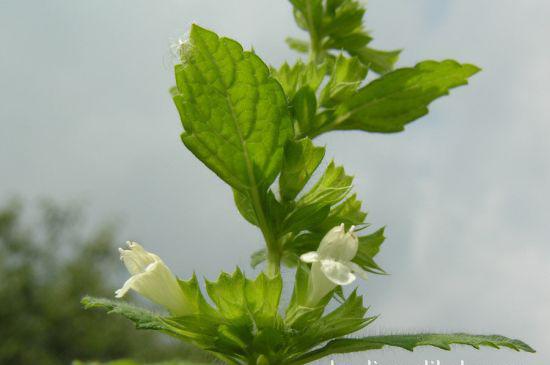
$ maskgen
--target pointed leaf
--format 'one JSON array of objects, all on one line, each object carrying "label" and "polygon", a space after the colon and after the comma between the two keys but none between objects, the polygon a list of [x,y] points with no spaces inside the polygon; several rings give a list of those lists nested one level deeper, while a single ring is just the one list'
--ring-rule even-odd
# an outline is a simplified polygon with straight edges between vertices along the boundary
[{"label": "pointed leaf", "polygon": [[281,175],[279,181],[280,193],[283,200],[293,200],[303,188],[319,165],[323,158],[325,153],[325,148],[321,147],[316,147],[308,137],[300,140],[287,142],[285,146]]},{"label": "pointed leaf", "polygon": [[382,228],[369,235],[359,237],[359,250],[361,253],[373,258],[378,254],[380,250],[380,246],[381,246],[385,239],[384,233],[386,228]]},{"label": "pointed leaf", "polygon": [[362,203],[357,198],[356,193],[340,204],[332,208],[327,219],[315,230],[319,230],[324,233],[325,233],[333,227],[343,223],[348,227],[352,225],[356,226],[364,223],[367,214],[361,210]]},{"label": "pointed leaf", "polygon": [[311,347],[331,339],[340,337],[357,331],[365,327],[373,321],[376,317],[364,318],[367,310],[363,305],[363,297],[356,294],[354,290],[349,296],[344,303],[328,314],[322,317],[317,321],[311,324],[301,337],[303,338],[302,343],[304,345],[309,344]]},{"label": "pointed leaf", "polygon": [[183,62],[175,67],[176,81],[178,92],[174,97],[185,131],[182,135],[183,142],[197,157],[232,187],[242,192],[271,184],[279,172],[282,158],[283,146],[293,133],[287,107],[285,95],[281,87],[271,76],[268,68],[256,54],[245,51],[236,41],[225,38],[220,38],[214,33],[193,24],[190,35],[190,45],[183,53]]},{"label": "pointed leaf", "polygon": [[235,204],[239,212],[243,218],[253,225],[258,226],[258,223],[255,211],[253,206],[252,201],[248,193],[243,193],[233,188],[234,198]]},{"label": "pointed leaf", "polygon": [[346,197],[352,187],[353,177],[346,175],[343,167],[334,165],[334,162],[331,162],[318,182],[313,186],[311,190],[304,195],[300,200],[298,204],[307,205],[318,203],[322,203],[332,205],[337,203]]},{"label": "pointed leaf", "polygon": [[362,47],[362,48],[349,52],[355,56],[366,66],[370,69],[379,74],[383,74],[389,72],[393,70],[394,66],[398,59],[401,52],[400,50],[387,51],[383,51],[374,49],[367,47]]},{"label": "pointed leaf", "polygon": [[271,68],[271,74],[282,86],[288,101],[291,103],[294,98],[297,91],[306,86],[315,92],[321,84],[325,76],[328,64],[324,64],[318,65],[314,63],[309,63],[305,64],[300,60],[291,66],[285,62],[279,69]]},{"label": "pointed leaf", "polygon": [[460,64],[454,61],[447,60],[442,62],[428,61],[423,62],[412,68],[402,68],[382,76],[359,90],[353,97],[339,107],[332,121],[328,121],[316,135],[332,130],[358,129],[370,132],[391,133],[402,131],[405,125],[428,113],[428,105],[437,98],[448,94],[450,89],[467,83],[468,78],[479,71],[477,67],[467,64]]},{"label": "pointed leaf", "polygon": [[213,282],[206,280],[206,289],[210,297],[215,304],[222,315],[226,318],[237,322],[240,321],[246,321],[249,319],[246,308],[245,287],[245,277],[239,268],[231,275],[224,272],[220,274],[217,281]]},{"label": "pointed leaf", "polygon": [[361,64],[357,58],[347,58],[340,54],[336,59],[331,76],[327,84],[321,93],[320,102],[324,107],[330,107],[338,104],[344,101],[353,95],[367,74],[367,68]]},{"label": "pointed leaf", "polygon": [[482,346],[492,347],[497,349],[503,347],[518,351],[535,352],[530,346],[519,340],[511,339],[497,335],[473,335],[459,333],[455,334],[423,334],[401,335],[377,336],[353,339],[339,339],[331,341],[323,347],[306,354],[288,363],[292,365],[298,365],[305,364],[332,354],[373,350],[382,348],[385,346],[399,347],[411,351],[416,347],[421,346],[432,346],[446,350],[450,350],[452,344],[468,345],[478,349]]},{"label": "pointed leaf", "polygon": [[295,135],[307,135],[308,131],[312,129],[316,129],[316,124],[317,102],[315,93],[307,86],[303,86],[296,94],[292,102],[293,112],[295,120],[294,127]]},{"label": "pointed leaf", "polygon": [[303,53],[307,53],[309,50],[309,43],[310,42],[299,39],[291,37],[287,37],[285,41],[290,48],[298,52]]},{"label": "pointed leaf", "polygon": [[246,279],[245,288],[245,294],[247,303],[247,307],[249,311],[254,318],[257,326],[263,328],[268,326],[270,327],[275,325],[278,318],[278,310],[282,289],[282,280],[280,275],[270,278],[268,278],[262,271],[254,281]]}]

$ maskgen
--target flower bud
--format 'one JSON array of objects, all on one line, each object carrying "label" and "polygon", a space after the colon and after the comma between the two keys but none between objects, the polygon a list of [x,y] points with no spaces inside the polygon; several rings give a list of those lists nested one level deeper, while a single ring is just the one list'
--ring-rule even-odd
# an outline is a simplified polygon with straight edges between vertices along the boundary
[{"label": "flower bud", "polygon": [[131,289],[153,302],[166,308],[173,316],[180,316],[190,314],[189,306],[175,276],[158,256],[145,250],[142,246],[134,242],[127,242],[129,249],[119,249],[121,259],[132,276],[126,281],[122,287],[115,292],[117,298],[122,298]]}]

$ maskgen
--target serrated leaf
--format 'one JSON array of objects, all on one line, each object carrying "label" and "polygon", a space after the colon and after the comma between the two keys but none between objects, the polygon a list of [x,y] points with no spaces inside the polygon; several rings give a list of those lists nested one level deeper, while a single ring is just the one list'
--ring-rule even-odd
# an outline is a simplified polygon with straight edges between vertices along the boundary
[{"label": "serrated leaf", "polygon": [[272,277],[268,277],[262,272],[253,280],[246,279],[245,288],[245,294],[248,310],[254,318],[257,326],[261,328],[275,326],[278,319],[278,310],[282,289],[282,280],[280,275]]},{"label": "serrated leaf", "polygon": [[365,14],[365,9],[360,2],[351,0],[344,0],[327,7],[327,15],[329,15],[328,19],[326,19],[323,28],[323,32],[333,38],[343,37],[352,33],[356,33],[362,30],[363,22],[363,18]]},{"label": "serrated leaf", "polygon": [[366,271],[376,274],[386,274],[385,270],[382,269],[373,259],[379,251],[381,245],[385,239],[384,232],[384,228],[382,228],[377,231],[369,235],[359,237],[359,243],[358,250],[356,256],[351,260],[357,264]]},{"label": "serrated leaf", "polygon": [[237,268],[237,270],[232,274],[222,272],[216,281],[212,281],[206,280],[206,289],[209,296],[215,304],[221,314],[227,319],[234,321],[248,320],[249,318],[246,311],[245,284],[245,278],[241,270]]},{"label": "serrated leaf", "polygon": [[[295,16],[298,23],[303,28],[307,29],[311,32],[317,32],[321,31],[321,27],[323,18],[323,4],[322,0],[290,0],[295,10]],[[299,12],[300,15],[297,15],[296,12]]]},{"label": "serrated leaf", "polygon": [[393,70],[395,64],[399,58],[401,50],[397,50],[387,51],[378,50],[368,47],[361,47],[349,52],[355,56],[365,65],[371,69],[375,72],[379,74],[383,74],[389,72]]},{"label": "serrated leaf", "polygon": [[344,168],[341,166],[336,166],[333,161],[328,166],[319,181],[314,185],[310,191],[303,195],[297,204],[302,205],[310,205],[320,203],[329,205],[333,205],[339,202],[346,197],[352,187],[353,177],[346,175]]},{"label": "serrated leaf", "polygon": [[346,100],[354,94],[366,76],[368,69],[360,63],[357,58],[347,58],[341,55],[336,58],[332,71],[331,76],[327,84],[322,90],[320,98],[320,103],[325,107],[331,107]]},{"label": "serrated leaf", "polygon": [[339,51],[343,50],[347,51],[350,55],[354,55],[354,50],[360,49],[364,47],[372,41],[372,37],[364,31],[360,30],[360,31],[350,33],[343,36],[335,36],[331,39],[327,40],[325,44],[325,48],[335,49]]},{"label": "serrated leaf", "polygon": [[448,94],[450,89],[466,84],[468,78],[479,71],[477,67],[467,64],[460,64],[454,61],[448,60],[441,62],[429,61],[421,62],[413,68],[403,68],[384,75],[362,88],[351,98],[339,106],[332,121],[323,126],[317,135],[331,130],[340,130],[357,129],[370,132],[391,133],[402,131],[405,125],[428,113],[428,105],[437,98]]},{"label": "serrated leaf", "polygon": [[361,210],[362,204],[357,198],[356,194],[353,194],[342,203],[332,208],[326,220],[318,227],[316,229],[324,233],[336,226],[343,223],[348,227],[354,225],[356,226],[364,223],[367,214]]},{"label": "serrated leaf", "polygon": [[[293,48],[303,53],[305,49],[313,52],[317,59],[321,60],[333,57],[330,51],[335,50],[339,52],[345,51],[352,56],[358,56],[363,64],[377,73],[384,73],[390,71],[398,56],[400,51],[380,51],[367,47],[372,38],[363,26],[363,20],[365,13],[365,7],[360,1],[350,0],[324,1],[324,7],[320,0],[290,0],[294,7],[294,15],[299,27],[309,32],[310,36],[310,42],[288,43]],[[320,12],[322,21],[318,21]]]},{"label": "serrated leaf", "polygon": [[101,298],[97,298],[86,296],[81,301],[85,309],[97,308],[106,310],[110,314],[116,314],[121,315],[132,321],[135,325],[137,329],[154,330],[161,331],[175,337],[186,340],[192,341],[196,336],[182,328],[175,322],[168,318],[147,310],[132,305],[122,301],[118,301]]},{"label": "serrated leaf", "polygon": [[358,296],[354,290],[344,302],[334,310],[310,325],[306,332],[300,337],[303,337],[303,342],[309,342],[311,347],[328,340],[336,338],[358,331],[374,321],[377,317],[372,317],[364,318],[367,310],[363,305],[363,300],[362,296]]},{"label": "serrated leaf", "polygon": [[271,72],[273,76],[282,86],[289,103],[292,103],[293,100],[297,91],[306,86],[315,92],[321,84],[324,78],[329,65],[325,63],[318,65],[311,62],[306,64],[299,60],[292,66],[285,62],[279,69],[271,68]]},{"label": "serrated leaf", "polygon": [[188,280],[184,280],[178,279],[178,283],[181,290],[186,299],[186,303],[190,306],[191,312],[203,316],[207,316],[215,318],[219,317],[218,313],[208,303],[204,297],[202,293],[195,273],[194,272],[192,278]]},{"label": "serrated leaf", "polygon": [[294,360],[289,362],[289,365],[297,365],[306,364],[329,355],[335,354],[374,350],[380,349],[386,346],[399,347],[411,351],[416,347],[421,346],[431,346],[446,350],[450,350],[452,344],[465,345],[478,349],[482,346],[492,347],[497,349],[503,347],[518,351],[535,352],[530,346],[521,341],[497,335],[472,335],[460,333],[452,334],[428,334],[376,336],[353,339],[337,339],[329,342],[328,344],[321,348],[305,354]]},{"label": "serrated leaf", "polygon": [[281,173],[279,180],[279,186],[281,197],[285,200],[291,201],[295,198],[309,180],[323,159],[325,154],[325,148],[321,147],[316,147],[308,137],[300,140],[287,142],[285,147]]},{"label": "serrated leaf", "polygon": [[384,241],[385,237],[384,233],[386,228],[382,228],[369,235],[359,237],[359,249],[360,253],[367,255],[372,258],[373,258],[380,252],[380,247]]},{"label": "serrated leaf", "polygon": [[175,67],[176,82],[179,93],[174,97],[185,131],[182,135],[183,142],[195,155],[221,178],[234,188],[245,193],[260,186],[268,187],[279,173],[284,143],[291,137],[293,132],[284,93],[281,87],[270,75],[269,70],[259,57],[252,52],[243,51],[241,45],[235,41],[227,38],[220,38],[214,33],[193,24],[190,34],[189,45],[183,54],[183,62]]},{"label": "serrated leaf", "polygon": [[80,300],[85,309],[99,308],[106,310],[110,314],[118,314],[123,316],[132,321],[136,326],[136,328],[141,329],[164,330],[168,328],[160,315],[150,311],[132,305],[122,301],[118,301],[101,298],[96,298],[87,296]]},{"label": "serrated leaf", "polygon": [[283,223],[283,233],[291,232],[298,233],[302,231],[318,225],[326,219],[330,211],[330,205],[323,203],[313,203],[315,204],[303,205],[297,205],[293,212],[288,216]]}]

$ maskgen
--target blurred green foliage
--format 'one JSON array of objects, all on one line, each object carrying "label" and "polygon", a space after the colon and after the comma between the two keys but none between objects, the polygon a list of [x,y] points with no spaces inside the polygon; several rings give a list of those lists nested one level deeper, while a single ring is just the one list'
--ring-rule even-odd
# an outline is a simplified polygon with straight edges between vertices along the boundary
[{"label": "blurred green foliage", "polygon": [[87,294],[112,297],[115,287],[114,283],[125,279],[118,270],[122,269],[115,250],[115,228],[112,224],[91,228],[83,222],[81,209],[74,207],[62,207],[51,202],[44,202],[32,211],[24,210],[20,202],[13,201],[0,208],[0,303],[0,364],[35,365],[68,365],[75,359],[105,361],[123,358],[132,358],[141,361],[159,361],[180,358],[198,360],[205,359],[203,354],[189,347],[160,337],[155,333],[135,330],[132,325],[120,318],[82,309],[80,299]]},{"label": "blurred green foliage", "polygon": [[[71,365],[144,365],[132,360],[122,360],[118,360],[105,363],[93,362],[86,362],[76,361]],[[200,365],[199,363],[184,361],[168,361],[166,362],[160,362],[145,364],[146,365]]]}]

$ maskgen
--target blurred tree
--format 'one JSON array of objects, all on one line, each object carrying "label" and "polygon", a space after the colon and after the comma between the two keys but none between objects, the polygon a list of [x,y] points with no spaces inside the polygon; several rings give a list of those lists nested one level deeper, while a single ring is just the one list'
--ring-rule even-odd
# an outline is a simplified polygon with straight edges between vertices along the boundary
[{"label": "blurred tree", "polygon": [[137,331],[122,318],[83,310],[79,302],[86,293],[101,296],[112,296],[115,289],[112,282],[121,266],[114,251],[115,235],[114,225],[106,225],[85,234],[87,228],[82,222],[80,209],[73,207],[61,207],[50,202],[41,204],[37,217],[28,217],[38,222],[34,224],[24,224],[22,204],[15,201],[0,209],[0,364],[37,365],[68,365],[73,359],[94,360],[108,360],[131,357],[142,361],[181,358],[201,360],[206,356],[195,350],[157,336],[153,333]]}]

